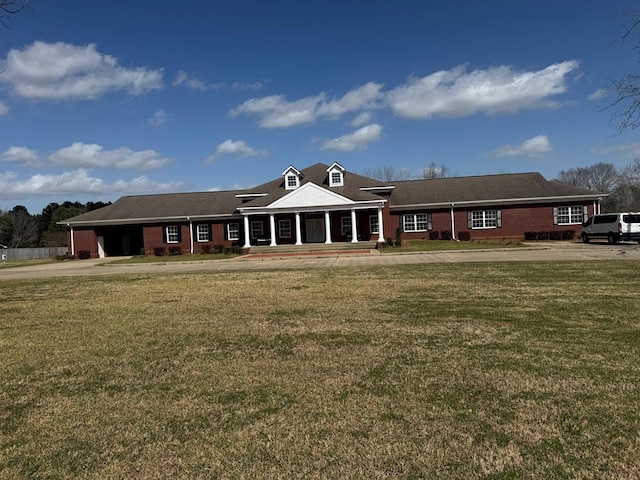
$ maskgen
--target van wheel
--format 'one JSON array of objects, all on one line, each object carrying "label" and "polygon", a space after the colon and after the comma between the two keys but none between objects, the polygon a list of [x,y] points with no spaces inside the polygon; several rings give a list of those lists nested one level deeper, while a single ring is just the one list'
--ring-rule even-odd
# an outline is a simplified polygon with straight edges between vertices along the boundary
[{"label": "van wheel", "polygon": [[[585,243],[589,243],[589,238],[586,233],[583,232],[581,235],[582,242]],[[640,244],[640,239],[639,242]]]},{"label": "van wheel", "polygon": [[609,244],[615,244],[616,242],[616,237],[612,234],[610,233],[607,238],[607,240]]}]

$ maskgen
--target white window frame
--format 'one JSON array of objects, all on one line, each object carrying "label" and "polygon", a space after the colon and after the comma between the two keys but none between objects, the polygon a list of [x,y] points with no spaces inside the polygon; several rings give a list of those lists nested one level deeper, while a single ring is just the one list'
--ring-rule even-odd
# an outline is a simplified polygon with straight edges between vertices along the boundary
[{"label": "white window frame", "polygon": [[423,232],[428,231],[432,229],[431,214],[427,213],[418,213],[414,214],[406,214],[402,216],[403,228],[403,232]]},{"label": "white window frame", "polygon": [[250,226],[250,235],[252,239],[256,239],[265,237],[264,236],[264,225],[262,221],[251,221]]},{"label": "white window frame", "polygon": [[579,206],[563,206],[554,208],[554,224],[561,225],[573,225],[582,224],[586,220],[585,211],[585,207],[581,205]]},{"label": "white window frame", "polygon": [[291,220],[287,219],[283,219],[278,221],[278,228],[279,238],[291,238],[292,231],[291,230]]},{"label": "white window frame", "polygon": [[340,170],[336,169],[329,171],[329,183],[330,187],[344,186],[343,185],[343,174]]},{"label": "white window frame", "polygon": [[371,234],[378,234],[379,230],[378,215],[370,215],[369,218],[369,229]]},{"label": "white window frame", "polygon": [[167,226],[165,227],[166,239],[167,243],[179,243],[179,229],[180,227],[176,225],[170,225],[172,226]]},{"label": "white window frame", "polygon": [[348,236],[352,235],[352,231],[351,218],[350,216],[344,216],[342,217],[341,218],[341,234],[344,236]]},{"label": "white window frame", "polygon": [[239,223],[228,223],[227,226],[227,239],[230,241],[236,241],[240,239],[240,228]]},{"label": "white window frame", "polygon": [[293,190],[299,187],[299,179],[297,175],[293,173],[290,173],[285,176],[285,189],[289,190]]},{"label": "white window frame", "polygon": [[197,225],[196,226],[196,241],[200,243],[206,242],[210,241],[210,232],[209,225],[205,224],[199,224]]},{"label": "white window frame", "polygon": [[489,229],[498,228],[498,215],[497,210],[479,210],[471,212],[471,229]]}]

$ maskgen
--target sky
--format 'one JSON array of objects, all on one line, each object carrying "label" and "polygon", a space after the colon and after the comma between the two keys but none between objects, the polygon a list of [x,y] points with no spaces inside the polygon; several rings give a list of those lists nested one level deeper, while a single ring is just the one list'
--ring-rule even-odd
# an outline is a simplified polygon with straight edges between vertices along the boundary
[{"label": "sky", "polygon": [[180,2],[138,0],[134,1],[35,0],[30,8],[2,20],[0,38],[0,210],[24,204],[33,215],[53,201],[114,201],[124,195],[242,189],[276,179],[290,164],[301,169],[319,162],[341,164],[349,172],[364,173],[387,165],[417,175],[433,161],[458,176],[538,171],[551,180],[562,170],[606,161],[622,168],[640,156],[638,132],[630,129],[619,134],[602,92],[608,81],[638,71],[638,51],[620,40],[630,23],[627,13],[640,10],[634,1],[554,0],[342,1],[184,0]]}]

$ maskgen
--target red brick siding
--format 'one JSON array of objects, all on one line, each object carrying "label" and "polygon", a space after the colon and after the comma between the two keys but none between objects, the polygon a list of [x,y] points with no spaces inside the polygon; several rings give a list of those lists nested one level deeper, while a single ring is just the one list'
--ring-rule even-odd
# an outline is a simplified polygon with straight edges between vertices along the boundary
[{"label": "red brick siding", "polygon": [[[97,236],[92,228],[73,228],[73,244],[75,252],[75,256],[77,257],[79,251],[88,251],[93,259],[98,257],[98,251]],[[68,253],[71,254],[72,243],[71,242],[71,232],[69,229],[67,233],[68,243]]]}]

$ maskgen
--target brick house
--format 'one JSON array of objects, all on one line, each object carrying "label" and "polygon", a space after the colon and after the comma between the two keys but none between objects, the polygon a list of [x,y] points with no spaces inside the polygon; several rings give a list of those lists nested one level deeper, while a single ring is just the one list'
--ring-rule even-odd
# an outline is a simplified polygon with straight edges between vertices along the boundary
[{"label": "brick house", "polygon": [[125,196],[108,206],[59,222],[67,227],[69,252],[72,256],[84,250],[94,257],[153,253],[156,248],[179,248],[185,252],[197,253],[217,245],[242,247],[245,252],[253,245],[300,245],[310,243],[368,242],[383,243],[388,236],[394,238],[399,228],[403,239],[424,239],[439,235],[456,239],[463,230],[473,239],[500,238],[523,238],[526,231],[575,230],[588,216],[598,211],[602,194],[548,180],[538,173],[509,174],[383,182],[349,172],[336,162],[330,166],[319,163],[301,170],[289,165],[277,179],[247,190]]}]

